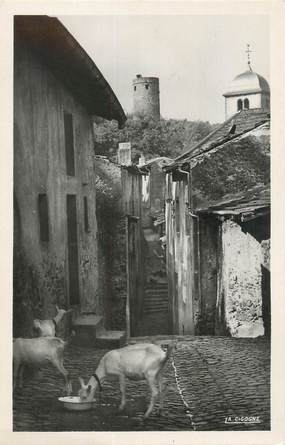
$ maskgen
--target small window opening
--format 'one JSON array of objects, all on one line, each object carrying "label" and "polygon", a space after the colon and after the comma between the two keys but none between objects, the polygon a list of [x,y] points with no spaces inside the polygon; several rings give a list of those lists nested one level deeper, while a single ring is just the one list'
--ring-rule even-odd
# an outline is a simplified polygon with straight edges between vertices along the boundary
[{"label": "small window opening", "polygon": [[72,114],[68,113],[64,113],[64,122],[65,144],[66,166],[66,172],[68,176],[75,176],[75,166],[74,145],[74,141],[73,122],[73,118]]},{"label": "small window opening", "polygon": [[136,86],[134,86],[134,91],[136,91]]},{"label": "small window opening", "polygon": [[88,204],[87,197],[84,197],[84,228],[86,233],[88,233],[90,230],[89,223],[88,208]]},{"label": "small window opening", "polygon": [[146,89],[149,89],[149,85],[147,83],[145,86]]},{"label": "small window opening", "polygon": [[249,100],[246,98],[244,101],[244,109],[247,109],[248,111],[249,107]]},{"label": "small window opening", "polygon": [[240,98],[237,102],[237,110],[240,111],[243,109],[243,104],[241,99]]},{"label": "small window opening", "polygon": [[40,236],[40,241],[44,242],[48,242],[49,240],[49,223],[48,206],[47,195],[45,194],[39,194],[38,199],[38,210],[39,216]]}]

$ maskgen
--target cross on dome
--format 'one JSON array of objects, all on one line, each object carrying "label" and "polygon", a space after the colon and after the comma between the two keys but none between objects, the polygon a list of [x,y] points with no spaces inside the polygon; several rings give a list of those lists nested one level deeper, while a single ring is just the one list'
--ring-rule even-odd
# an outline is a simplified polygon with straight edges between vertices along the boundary
[{"label": "cross on dome", "polygon": [[250,58],[250,54],[252,51],[251,49],[250,51],[250,46],[251,45],[247,44],[247,50],[245,52],[247,53],[248,63],[247,61],[250,71],[252,71]]}]

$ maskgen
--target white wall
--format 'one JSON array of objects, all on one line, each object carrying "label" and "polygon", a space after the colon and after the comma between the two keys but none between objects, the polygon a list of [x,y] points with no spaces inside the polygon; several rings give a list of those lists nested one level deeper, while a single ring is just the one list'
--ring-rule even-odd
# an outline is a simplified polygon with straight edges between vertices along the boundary
[{"label": "white wall", "polygon": [[267,108],[266,103],[266,98],[268,98],[269,97],[263,94],[258,93],[254,94],[237,96],[234,96],[225,98],[225,119],[228,119],[238,111],[237,103],[240,98],[243,102],[246,97],[249,101],[249,107],[250,109],[257,108]]}]

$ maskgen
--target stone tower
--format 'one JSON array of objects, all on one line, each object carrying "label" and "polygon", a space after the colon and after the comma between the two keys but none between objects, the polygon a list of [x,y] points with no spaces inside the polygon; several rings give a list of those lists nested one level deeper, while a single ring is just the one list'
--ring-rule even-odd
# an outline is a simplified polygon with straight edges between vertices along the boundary
[{"label": "stone tower", "polygon": [[155,119],[160,119],[160,110],[159,87],[159,78],[155,77],[142,77],[139,73],[133,81],[133,114],[136,116],[149,116]]}]

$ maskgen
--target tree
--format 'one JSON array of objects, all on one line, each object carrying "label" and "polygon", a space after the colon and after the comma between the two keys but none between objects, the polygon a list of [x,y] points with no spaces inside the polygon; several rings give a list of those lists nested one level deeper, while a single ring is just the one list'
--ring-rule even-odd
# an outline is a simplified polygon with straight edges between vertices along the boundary
[{"label": "tree", "polygon": [[144,155],[146,159],[163,156],[175,158],[205,137],[216,128],[216,125],[212,125],[208,122],[170,119],[169,120],[163,119],[157,120],[144,116],[139,118],[129,115],[125,125],[123,129],[119,129],[115,121],[109,122],[98,118],[95,124],[95,150],[96,154],[103,154],[109,157],[114,157],[117,152],[119,142],[131,142],[132,146],[132,157],[135,158],[140,154]]}]

